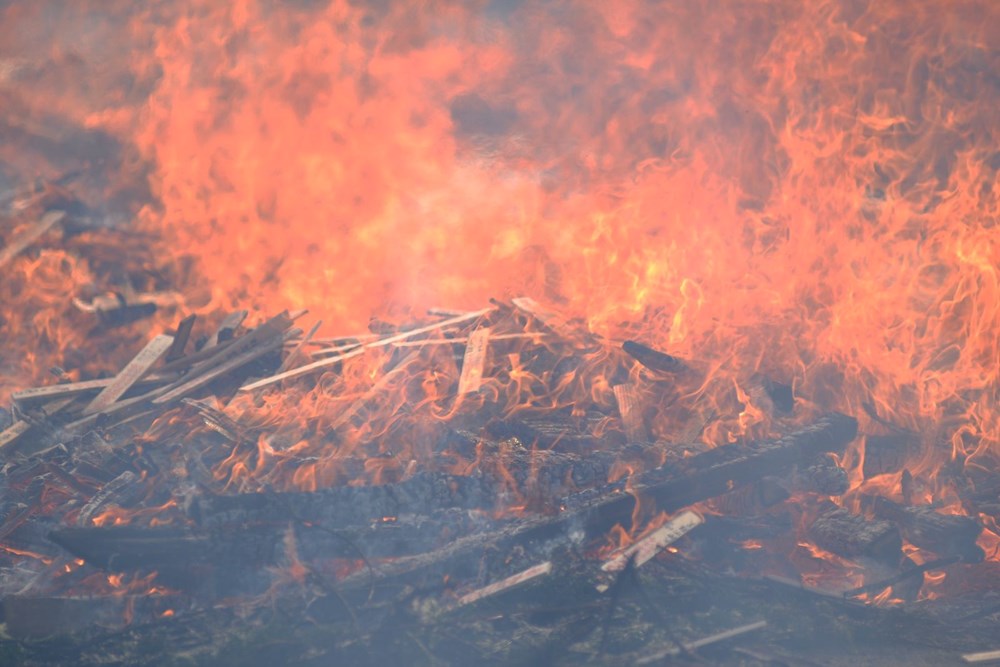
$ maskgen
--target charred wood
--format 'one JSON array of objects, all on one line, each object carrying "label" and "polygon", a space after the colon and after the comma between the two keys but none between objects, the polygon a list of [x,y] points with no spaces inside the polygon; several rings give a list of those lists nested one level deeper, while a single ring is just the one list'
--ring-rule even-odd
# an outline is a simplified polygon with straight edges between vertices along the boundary
[{"label": "charred wood", "polygon": [[819,516],[808,529],[808,535],[817,546],[841,556],[854,559],[859,558],[870,558],[891,565],[897,565],[902,557],[902,540],[898,529],[891,522],[879,520],[872,521],[851,513],[841,507],[827,512]]},{"label": "charred wood", "polygon": [[647,369],[664,373],[674,374],[685,372],[689,367],[680,359],[671,355],[661,352],[643,344],[629,340],[622,343],[622,349],[630,356]]},{"label": "charred wood", "polygon": [[899,472],[905,466],[907,454],[914,444],[912,435],[907,434],[894,434],[890,435],[868,435],[865,439],[865,451],[863,469],[863,473],[865,480],[877,475]]},{"label": "charred wood", "polygon": [[977,520],[969,516],[938,513],[931,508],[904,506],[882,497],[870,497],[865,499],[875,516],[892,522],[898,526],[903,538],[915,546],[928,550],[943,556],[953,556],[969,563],[981,562],[986,554],[976,543],[983,528]]}]

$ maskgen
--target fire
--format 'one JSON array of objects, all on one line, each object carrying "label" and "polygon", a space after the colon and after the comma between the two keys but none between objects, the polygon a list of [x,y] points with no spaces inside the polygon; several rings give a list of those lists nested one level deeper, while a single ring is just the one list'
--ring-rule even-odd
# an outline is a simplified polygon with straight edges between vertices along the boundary
[{"label": "fire", "polygon": [[[93,341],[96,306],[142,297],[156,301],[156,317],[122,325],[120,340],[133,344],[187,316],[251,310],[246,326],[285,308],[309,308],[319,337],[345,337],[332,351],[303,346],[300,355],[343,359],[304,381],[240,393],[212,408],[243,429],[229,434],[204,483],[229,493],[400,482],[427,468],[465,475],[486,467],[505,482],[496,517],[534,510],[533,478],[517,480],[500,453],[432,451],[446,425],[489,404],[502,418],[559,411],[583,420],[590,405],[614,412],[617,386],[651,386],[635,422],[652,441],[693,442],[708,447],[772,436],[829,409],[859,416],[865,435],[910,434],[914,442],[896,468],[866,475],[867,445],[854,446],[842,459],[851,488],[835,501],[858,513],[870,494],[951,514],[970,514],[952,470],[994,472],[1000,456],[1000,240],[998,218],[996,35],[1000,6],[986,1],[849,3],[764,0],[735,4],[547,3],[382,3],[183,0],[164,7],[122,0],[73,42],[78,52],[41,53],[30,32],[44,10],[13,6],[0,10],[0,41],[39,63],[0,62],[0,100],[46,112],[116,143],[112,167],[73,193],[90,201],[114,201],[126,223],[58,222],[0,267],[0,327],[7,345],[0,363],[0,400],[51,375],[65,382],[119,369],[131,345]],[[461,374],[453,347],[462,327],[445,327],[428,340],[361,348],[381,328],[406,328],[433,307],[469,309],[527,294],[555,319],[510,316],[489,334],[506,345],[488,359],[480,393],[454,397]],[[859,565],[804,541],[790,555],[808,582],[862,581]],[[625,339],[641,341],[683,359],[690,372],[667,383],[613,355]],[[67,198],[60,185],[23,196],[1,230],[5,246]],[[177,501],[157,498],[141,511],[108,505],[90,520],[94,526],[171,523]],[[153,446],[168,433],[187,445],[219,428],[191,426],[189,406],[160,417],[143,437]],[[14,145],[0,147],[0,157],[55,182],[45,156],[18,157]],[[797,405],[782,413],[762,389],[761,376],[786,384]],[[54,33],[76,31],[85,3],[52,13]],[[996,519],[984,516],[979,545],[994,562],[1000,548]],[[636,502],[632,534],[619,526],[607,539],[618,548],[649,527]],[[289,530],[287,577],[300,584],[308,578]],[[50,122],[17,131],[60,140]],[[642,468],[623,459],[611,471],[612,481]],[[176,478],[196,465],[178,445]],[[37,87],[11,84],[34,66]],[[522,442],[517,454],[537,458],[538,443]],[[574,331],[569,343],[554,343],[550,331]],[[542,371],[534,362],[542,351],[557,360]],[[927,575],[927,591],[946,575]]]}]

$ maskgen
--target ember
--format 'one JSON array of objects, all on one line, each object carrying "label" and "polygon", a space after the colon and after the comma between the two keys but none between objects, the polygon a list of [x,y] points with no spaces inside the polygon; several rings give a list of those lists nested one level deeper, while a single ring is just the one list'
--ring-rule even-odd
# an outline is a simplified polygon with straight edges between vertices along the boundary
[{"label": "ember", "polygon": [[0,3],[0,595],[6,632],[0,654],[22,664],[162,664],[161,645],[193,664],[439,663],[634,664],[701,659],[728,664],[946,664],[993,659],[1000,606],[1000,237],[997,233],[1000,9],[993,2],[890,2],[598,3],[212,2],[115,0],[99,7],[86,3]]}]

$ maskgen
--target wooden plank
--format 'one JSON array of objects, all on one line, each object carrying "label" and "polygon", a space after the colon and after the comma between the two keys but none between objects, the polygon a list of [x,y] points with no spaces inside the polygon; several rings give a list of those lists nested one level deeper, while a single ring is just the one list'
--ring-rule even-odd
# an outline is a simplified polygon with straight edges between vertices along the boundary
[{"label": "wooden plank", "polygon": [[255,382],[242,387],[240,391],[251,391],[294,377],[298,377],[335,364],[352,357],[357,356],[369,349],[390,345],[398,341],[405,340],[411,337],[463,322],[479,318],[494,310],[491,308],[484,309],[439,322],[368,343],[333,357],[322,359],[288,371]]},{"label": "wooden plank", "polygon": [[277,370],[279,373],[289,370],[292,366],[294,362],[301,353],[302,350],[309,342],[322,325],[322,320],[318,320],[313,326],[288,354]]},{"label": "wooden plank", "polygon": [[[70,397],[75,398],[90,392],[98,392],[112,383],[116,378],[103,378],[101,379],[91,380],[72,383],[65,383],[27,389],[12,394],[12,398],[18,405],[31,405]],[[155,372],[137,381],[136,386],[155,384],[176,379],[175,375],[163,375]]]},{"label": "wooden plank", "polygon": [[457,601],[457,606],[464,606],[514,588],[529,581],[551,574],[553,567],[551,561],[545,561],[504,579],[464,595]]},{"label": "wooden plank", "polygon": [[481,386],[490,332],[488,327],[475,330],[469,337],[464,356],[457,394],[462,395],[478,391]]},{"label": "wooden plank", "polygon": [[632,383],[623,383],[612,387],[628,442],[633,443],[644,442],[648,440],[644,422],[641,411],[641,400],[637,387]]},{"label": "wooden plank", "polygon": [[211,369],[173,387],[151,401],[155,405],[162,405],[184,397],[209,383],[217,378],[230,372],[282,346],[286,338],[301,334],[301,330],[293,329],[283,335],[279,335],[248,350]]},{"label": "wooden plank", "polygon": [[170,348],[174,341],[174,337],[164,334],[160,334],[153,338],[91,402],[83,411],[84,415],[99,413],[121,398],[131,387],[147,373],[150,369]]},{"label": "wooden plank", "polygon": [[4,266],[36,241],[54,225],[63,219],[67,213],[63,211],[48,211],[39,220],[28,227],[24,230],[8,244],[0,250],[0,267]]},{"label": "wooden plank", "polygon": [[634,559],[634,567],[640,567],[654,557],[669,545],[703,523],[702,517],[692,511],[688,510],[671,519],[665,524],[648,535],[638,540],[634,543],[603,563],[601,570],[605,572],[618,572],[624,569],[630,559]]},{"label": "wooden plank", "polygon": [[12,444],[29,430],[32,426],[29,422],[22,420],[17,420],[0,434],[0,451]]},{"label": "wooden plank", "polygon": [[[393,343],[393,347],[418,347],[439,345],[458,344],[469,343],[470,336],[457,336],[453,338],[435,338],[423,339],[415,341],[404,341]],[[490,341],[527,339],[540,340],[546,338],[546,334],[540,333],[512,333],[508,334],[490,334]]]},{"label": "wooden plank", "polygon": [[197,317],[197,315],[193,314],[181,320],[177,327],[177,331],[175,335],[174,342],[168,351],[165,357],[165,361],[173,361],[182,357]]}]

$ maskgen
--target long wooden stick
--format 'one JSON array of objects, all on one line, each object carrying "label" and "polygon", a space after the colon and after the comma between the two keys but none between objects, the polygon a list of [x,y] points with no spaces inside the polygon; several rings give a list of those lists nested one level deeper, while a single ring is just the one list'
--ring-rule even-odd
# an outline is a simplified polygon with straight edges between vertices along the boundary
[{"label": "long wooden stick", "polygon": [[147,344],[97,396],[83,410],[84,415],[99,413],[115,402],[146,374],[149,370],[170,348],[175,340],[172,336],[161,334],[150,340]]},{"label": "long wooden stick", "polygon": [[66,213],[62,211],[51,211],[44,214],[41,218],[26,229],[6,246],[0,250],[0,267],[2,267],[37,240],[54,225],[65,217]]},{"label": "long wooden stick", "polygon": [[364,344],[359,347],[330,358],[322,359],[288,371],[255,382],[242,387],[240,391],[252,391],[281,381],[293,377],[298,377],[335,364],[346,359],[359,355],[369,349],[386,346],[402,340],[444,327],[475,319],[491,312],[493,308],[487,308],[446,320]]}]

